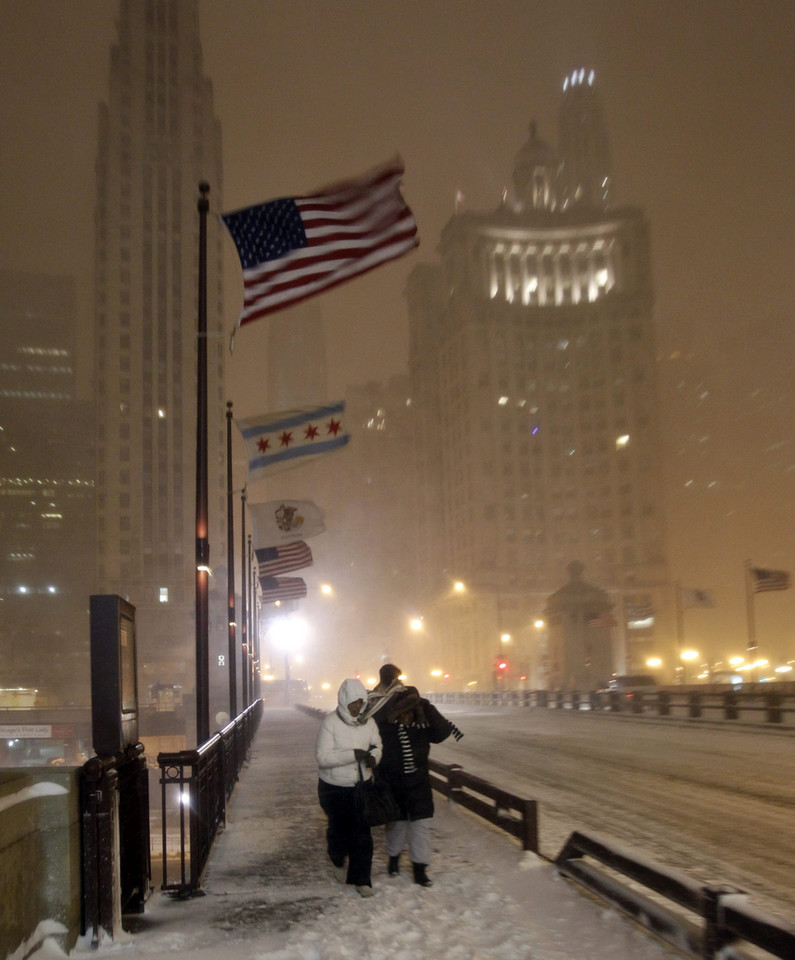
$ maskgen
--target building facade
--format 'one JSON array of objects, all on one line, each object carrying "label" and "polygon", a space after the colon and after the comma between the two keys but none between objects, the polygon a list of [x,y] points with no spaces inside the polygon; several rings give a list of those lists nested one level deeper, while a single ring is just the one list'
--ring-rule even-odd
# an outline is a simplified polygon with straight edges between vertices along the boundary
[{"label": "building facade", "polygon": [[93,516],[94,492],[92,404],[77,395],[76,356],[77,303],[74,278],[0,271],[0,325],[4,333],[0,345],[0,527],[4,536],[0,562],[0,698],[5,706],[12,706],[16,695],[27,690],[27,705],[90,705],[87,662],[89,643],[88,599],[93,579]]},{"label": "building facade", "polygon": [[[564,82],[557,151],[538,136],[534,123],[515,160],[512,191],[492,213],[457,212],[442,231],[438,263],[420,265],[411,274],[408,287],[412,393],[422,425],[418,432],[424,575],[442,666],[456,686],[543,685],[546,678],[531,674],[545,599],[565,582],[568,563],[582,562],[589,580],[610,594],[621,639],[614,669],[619,673],[652,648],[664,616],[666,585],[659,430],[656,404],[653,299],[648,224],[639,208],[613,205],[609,141],[593,75],[578,70]],[[497,659],[508,660],[508,670],[496,670]]]},{"label": "building facade", "polygon": [[[97,160],[96,245],[97,571],[98,592],[118,594],[130,600],[137,609],[139,692],[145,702],[152,689],[171,688],[188,694],[194,687],[196,530],[197,313],[198,309],[199,182],[209,182],[212,209],[221,209],[221,131],[213,110],[213,88],[203,71],[197,1],[121,0],[118,42],[111,51],[109,102],[100,106]],[[226,502],[224,360],[225,339],[221,327],[221,234],[208,217],[207,291],[208,363],[208,467],[210,564],[224,564],[226,556]],[[212,604],[210,631],[226,636],[226,607]],[[221,619],[216,623],[212,611],[220,609]]]}]

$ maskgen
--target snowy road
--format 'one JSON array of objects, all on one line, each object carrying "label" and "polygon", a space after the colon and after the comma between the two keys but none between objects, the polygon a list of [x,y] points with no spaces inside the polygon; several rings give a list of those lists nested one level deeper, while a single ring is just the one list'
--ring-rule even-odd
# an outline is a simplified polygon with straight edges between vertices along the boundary
[{"label": "snowy road", "polygon": [[540,847],[545,856],[555,856],[574,829],[598,831],[700,881],[732,883],[746,890],[755,904],[791,921],[795,915],[795,742],[794,732],[676,723],[569,711],[443,707],[442,711],[466,733],[464,739],[434,746],[432,756],[443,763],[460,763],[467,771],[522,796],[540,801]]}]

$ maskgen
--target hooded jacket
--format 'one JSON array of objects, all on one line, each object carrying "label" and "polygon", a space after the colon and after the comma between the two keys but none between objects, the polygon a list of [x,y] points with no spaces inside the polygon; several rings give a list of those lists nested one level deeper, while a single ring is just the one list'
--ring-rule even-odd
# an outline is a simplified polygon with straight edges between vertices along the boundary
[{"label": "hooded jacket", "polygon": [[361,724],[348,710],[348,704],[360,699],[366,704],[367,693],[363,684],[357,679],[345,679],[339,688],[337,709],[326,715],[321,724],[316,743],[316,756],[319,777],[322,781],[336,786],[353,787],[358,780],[360,767],[363,779],[372,778],[371,770],[356,760],[354,750],[370,750],[377,764],[381,759],[382,745],[379,731],[374,719]]}]

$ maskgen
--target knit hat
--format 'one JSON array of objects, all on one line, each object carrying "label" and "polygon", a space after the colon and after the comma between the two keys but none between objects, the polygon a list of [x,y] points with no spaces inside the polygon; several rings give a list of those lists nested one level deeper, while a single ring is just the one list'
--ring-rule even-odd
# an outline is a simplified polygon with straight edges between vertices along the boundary
[{"label": "knit hat", "polygon": [[410,710],[414,710],[420,704],[420,697],[419,692],[416,687],[406,687],[405,689],[397,690],[394,695],[390,698],[386,706],[387,718],[390,722],[394,722],[401,714]]}]

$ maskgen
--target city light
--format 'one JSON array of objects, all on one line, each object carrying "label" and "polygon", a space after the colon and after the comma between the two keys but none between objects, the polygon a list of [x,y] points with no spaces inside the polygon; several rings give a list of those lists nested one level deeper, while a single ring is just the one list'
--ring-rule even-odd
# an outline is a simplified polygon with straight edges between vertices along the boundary
[{"label": "city light", "polygon": [[285,616],[272,621],[267,629],[269,637],[275,647],[285,652],[291,652],[307,637],[308,629],[306,622],[298,617],[289,617]]},{"label": "city light", "polygon": [[693,661],[699,659],[699,653],[694,650],[686,650],[681,653],[680,658],[684,661]]},{"label": "city light", "polygon": [[461,581],[456,581],[453,588],[455,592],[461,593],[466,591],[465,584]]},{"label": "city light", "polygon": [[410,626],[412,630],[417,631],[421,630],[423,627],[423,617],[415,617],[410,620]]}]

